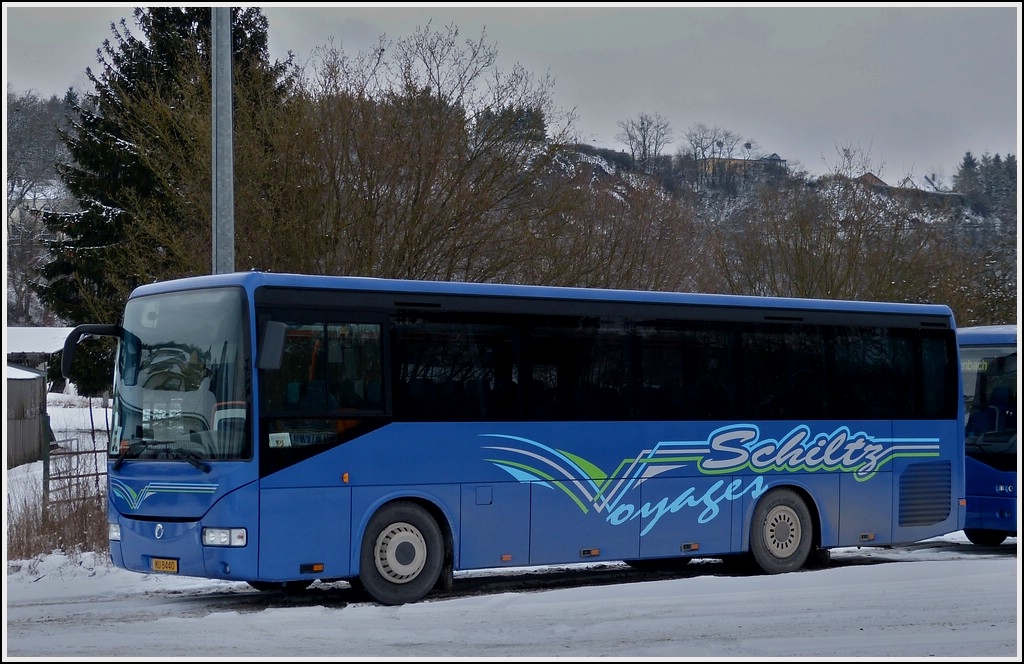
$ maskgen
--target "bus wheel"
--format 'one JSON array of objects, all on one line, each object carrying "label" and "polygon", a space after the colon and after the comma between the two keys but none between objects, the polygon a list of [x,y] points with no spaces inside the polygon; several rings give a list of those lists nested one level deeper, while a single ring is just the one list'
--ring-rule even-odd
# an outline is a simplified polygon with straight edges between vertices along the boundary
[{"label": "bus wheel", "polygon": [[811,549],[813,529],[809,510],[797,493],[792,490],[783,488],[774,490],[765,495],[756,507],[751,525],[750,542],[751,552],[757,565],[768,574],[784,573],[799,570],[807,560]]},{"label": "bus wheel", "polygon": [[444,549],[442,533],[437,523],[424,508],[409,502],[397,502],[385,506],[372,517],[364,534],[361,546],[359,579],[368,594],[380,604],[395,605],[418,601],[433,589],[439,578],[442,569]]},{"label": "bus wheel", "polygon": [[974,529],[964,529],[964,533],[969,541],[978,546],[999,546],[1007,537],[1009,532],[1000,530]]}]

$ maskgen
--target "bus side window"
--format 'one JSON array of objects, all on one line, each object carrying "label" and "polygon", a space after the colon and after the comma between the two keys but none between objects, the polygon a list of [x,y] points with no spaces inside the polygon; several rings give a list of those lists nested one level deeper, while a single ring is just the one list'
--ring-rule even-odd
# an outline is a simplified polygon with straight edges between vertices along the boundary
[{"label": "bus side window", "polygon": [[316,370],[318,363],[317,357],[321,347],[322,325],[307,325],[288,323],[280,366],[276,369],[262,369],[262,386],[261,399],[264,406],[273,409],[295,409],[306,406],[315,397],[317,388],[313,387],[314,395],[310,396],[310,384],[317,375]]}]

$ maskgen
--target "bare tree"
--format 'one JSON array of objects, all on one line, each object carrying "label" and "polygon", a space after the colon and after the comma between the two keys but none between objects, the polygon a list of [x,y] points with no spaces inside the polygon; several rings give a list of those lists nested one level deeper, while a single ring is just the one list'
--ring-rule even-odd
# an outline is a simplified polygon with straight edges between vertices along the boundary
[{"label": "bare tree", "polygon": [[654,161],[673,140],[673,131],[667,119],[656,112],[653,116],[645,113],[640,113],[636,118],[618,122],[621,132],[616,135],[616,139],[627,145],[634,161],[638,168],[647,173],[653,172]]},{"label": "bare tree", "polygon": [[677,152],[677,157],[692,159],[695,166],[695,189],[701,192],[710,182],[720,186],[728,184],[736,175],[735,166],[730,162],[734,159],[748,160],[757,156],[757,146],[753,141],[744,141],[739,135],[716,126],[710,127],[702,123],[697,123],[686,131],[687,148],[681,147]]},{"label": "bare tree", "polygon": [[7,198],[7,324],[12,325],[28,325],[54,322],[30,287],[46,257],[44,243],[46,229],[39,215],[45,209],[59,209],[73,204],[57,176],[55,163],[66,158],[67,151],[60,139],[59,131],[66,123],[64,102],[57,97],[42,99],[33,91],[18,94],[8,85],[7,96],[6,156]]},{"label": "bare tree", "polygon": [[281,158],[299,171],[305,199],[293,208],[304,213],[288,220],[303,229],[300,236],[306,248],[314,237],[318,264],[307,266],[310,271],[410,278],[465,280],[532,280],[523,268],[532,263],[531,250],[543,240],[534,233],[577,196],[564,179],[551,174],[573,118],[553,108],[550,78],[537,79],[518,66],[507,73],[496,68],[497,52],[481,38],[462,42],[454,26],[434,31],[429,25],[394,43],[382,38],[375,50],[352,57],[330,44],[318,49],[314,70],[304,79],[294,106],[300,110],[290,147],[280,144]]},{"label": "bare tree", "polygon": [[936,275],[932,258],[942,248],[940,230],[946,210],[933,210],[929,224],[924,222],[925,213],[918,196],[890,188],[876,188],[859,180],[867,161],[864,153],[848,148],[840,153],[840,160],[834,171],[810,187],[801,179],[794,178],[762,187],[755,204],[746,210],[739,225],[724,231],[715,255],[715,264],[724,276],[728,290],[735,293],[835,299],[856,299],[890,301],[926,301]]},{"label": "bare tree", "polygon": [[604,288],[622,288],[644,290],[693,290],[701,269],[699,257],[703,244],[703,236],[695,230],[695,213],[679,199],[670,196],[654,178],[631,178],[627,180],[588,170],[585,163],[576,165],[576,188],[580,201],[544,227],[543,234],[547,241],[536,244],[531,265],[538,283]]}]

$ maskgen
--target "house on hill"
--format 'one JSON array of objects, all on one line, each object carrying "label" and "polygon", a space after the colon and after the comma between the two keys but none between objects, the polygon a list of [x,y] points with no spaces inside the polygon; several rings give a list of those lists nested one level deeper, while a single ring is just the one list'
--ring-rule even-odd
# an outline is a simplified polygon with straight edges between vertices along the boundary
[{"label": "house on hill", "polygon": [[788,163],[775,152],[767,156],[752,158],[738,158],[714,157],[698,160],[699,167],[706,176],[716,174],[727,173],[735,175],[757,175],[784,172]]},{"label": "house on hill", "polygon": [[871,172],[867,172],[857,178],[857,181],[865,185],[873,187],[888,187],[889,185]]}]

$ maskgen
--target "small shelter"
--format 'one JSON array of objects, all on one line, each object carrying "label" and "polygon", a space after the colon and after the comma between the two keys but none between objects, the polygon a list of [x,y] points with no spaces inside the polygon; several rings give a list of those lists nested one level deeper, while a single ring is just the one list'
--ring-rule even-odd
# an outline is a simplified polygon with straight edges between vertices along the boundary
[{"label": "small shelter", "polygon": [[5,369],[7,414],[4,442],[8,469],[24,464],[42,460],[45,452],[44,445],[48,445],[51,438],[46,411],[46,373],[8,364]]},{"label": "small shelter", "polygon": [[36,327],[5,327],[4,344],[7,357],[5,374],[7,418],[4,441],[7,468],[42,460],[47,446],[53,439],[46,410],[46,395],[48,391],[46,369],[49,358],[63,349],[64,341],[73,328],[67,327],[44,328]]}]

